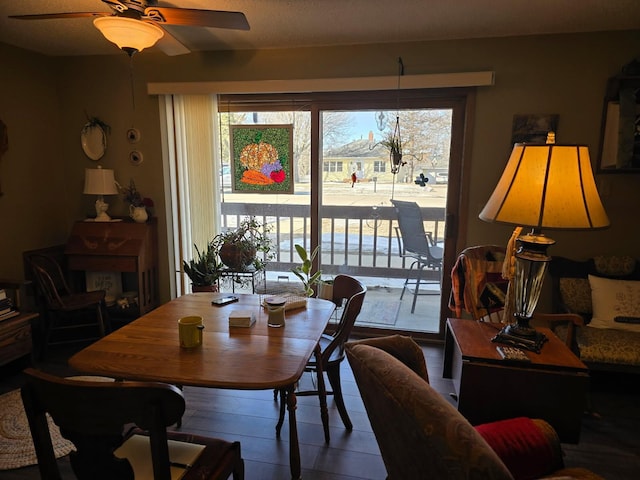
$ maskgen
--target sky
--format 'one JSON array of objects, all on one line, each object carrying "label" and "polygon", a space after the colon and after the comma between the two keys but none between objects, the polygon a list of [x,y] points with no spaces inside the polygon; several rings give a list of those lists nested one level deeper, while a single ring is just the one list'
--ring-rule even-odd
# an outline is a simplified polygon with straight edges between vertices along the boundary
[{"label": "sky", "polygon": [[353,128],[352,135],[354,140],[356,139],[367,138],[369,131],[373,131],[374,136],[378,136],[380,133],[377,127],[377,123],[375,117],[377,112],[368,111],[366,112],[350,112],[350,115],[353,119]]}]

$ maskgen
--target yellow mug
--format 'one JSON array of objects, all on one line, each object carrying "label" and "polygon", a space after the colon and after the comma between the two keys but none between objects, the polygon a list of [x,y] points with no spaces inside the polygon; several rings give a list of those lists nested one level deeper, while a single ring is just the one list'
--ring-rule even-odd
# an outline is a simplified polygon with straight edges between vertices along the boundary
[{"label": "yellow mug", "polygon": [[187,316],[179,319],[178,322],[180,346],[184,348],[193,348],[202,345],[203,333],[204,326],[202,316]]}]

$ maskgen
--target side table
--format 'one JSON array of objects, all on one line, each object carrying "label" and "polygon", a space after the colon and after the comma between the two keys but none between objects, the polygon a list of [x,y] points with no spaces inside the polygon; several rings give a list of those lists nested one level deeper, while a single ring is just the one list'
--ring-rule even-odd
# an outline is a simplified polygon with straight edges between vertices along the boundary
[{"label": "side table", "polygon": [[586,404],[589,380],[588,368],[549,329],[543,328],[538,329],[550,339],[544,345],[540,354],[526,352],[531,362],[504,361],[496,349],[499,344],[491,341],[502,325],[463,319],[448,319],[446,328],[443,377],[452,379],[458,399],[458,409],[473,425],[520,416],[544,419],[552,425],[563,442],[577,443],[579,439],[582,417]]}]

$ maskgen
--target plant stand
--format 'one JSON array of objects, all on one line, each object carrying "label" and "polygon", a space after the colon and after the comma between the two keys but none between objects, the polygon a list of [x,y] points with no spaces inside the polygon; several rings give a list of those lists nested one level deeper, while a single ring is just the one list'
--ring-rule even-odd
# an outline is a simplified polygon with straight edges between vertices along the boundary
[{"label": "plant stand", "polygon": [[[257,270],[252,265],[243,270],[237,270],[229,268],[223,268],[220,272],[220,278],[231,278],[232,293],[235,293],[236,283],[242,283],[251,284],[251,293],[256,293],[256,284],[261,282],[266,283],[266,274],[264,269]],[[220,281],[218,285],[220,292]]]}]

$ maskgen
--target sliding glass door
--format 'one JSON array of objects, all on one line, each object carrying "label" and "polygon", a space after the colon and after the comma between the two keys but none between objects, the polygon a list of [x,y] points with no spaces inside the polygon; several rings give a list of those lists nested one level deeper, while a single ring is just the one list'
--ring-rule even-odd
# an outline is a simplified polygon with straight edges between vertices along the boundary
[{"label": "sliding glass door", "polygon": [[[446,205],[451,144],[452,108],[421,108],[398,110],[322,110],[321,115],[322,148],[321,153],[321,193],[320,210],[321,268],[327,276],[342,273],[354,274],[369,287],[363,308],[356,325],[363,328],[384,329],[437,334],[440,329],[440,312],[442,264],[422,266],[414,257],[404,256],[403,245],[392,200],[415,201],[422,210],[424,227],[433,245],[440,249],[444,246]],[[401,148],[401,159],[391,154],[392,143]],[[421,281],[416,291],[418,275]]]},{"label": "sliding glass door", "polygon": [[[469,90],[459,89],[452,91],[359,92],[285,95],[222,95],[219,102],[222,151],[222,227],[233,227],[242,216],[253,215],[268,223],[277,249],[276,256],[269,264],[267,274],[271,282],[297,282],[290,269],[300,262],[293,245],[300,244],[309,251],[321,246],[317,266],[326,280],[342,272],[359,278],[369,289],[356,327],[363,330],[388,330],[420,336],[442,336],[450,285],[448,274],[455,259],[455,237],[461,192],[462,152]],[[292,129],[292,163],[290,173],[293,185],[290,192],[246,193],[234,187],[238,170],[230,154],[234,125],[289,125]],[[403,256],[402,238],[397,232],[398,221],[391,200],[403,200],[417,203],[421,211],[424,229],[433,245],[443,250],[441,268],[417,268],[412,259]],[[399,135],[402,145],[402,160],[394,164],[386,142]],[[421,274],[421,287],[413,309],[414,289],[418,270]],[[407,279],[411,286],[402,294]]]}]

